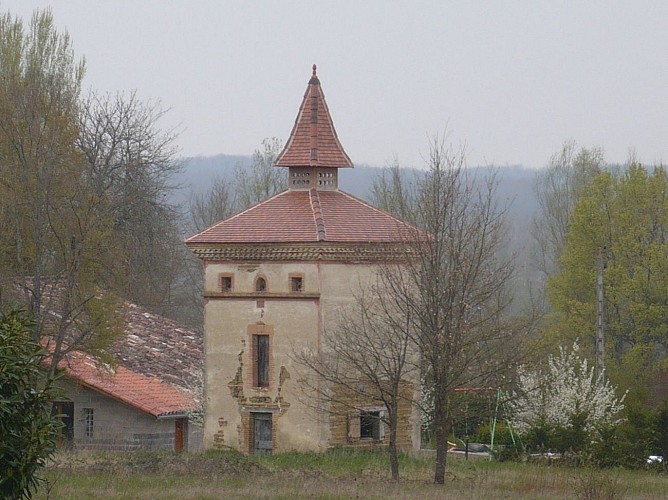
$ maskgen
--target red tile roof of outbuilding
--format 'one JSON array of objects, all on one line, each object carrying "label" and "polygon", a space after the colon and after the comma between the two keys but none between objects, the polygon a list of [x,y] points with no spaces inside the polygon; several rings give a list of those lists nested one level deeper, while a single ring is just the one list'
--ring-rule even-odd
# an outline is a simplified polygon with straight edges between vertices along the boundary
[{"label": "red tile roof of outbuilding", "polygon": [[319,80],[316,74],[316,65],[313,64],[313,74],[308,85],[291,134],[283,150],[277,157],[274,165],[282,167],[353,167],[352,162],[344,150],[337,136]]},{"label": "red tile roof of outbuilding", "polygon": [[155,378],[147,377],[119,365],[113,368],[98,364],[92,357],[79,351],[72,351],[59,364],[59,368],[64,369],[67,377],[108,396],[156,417],[182,413],[187,410],[197,408],[198,404],[191,395]]},{"label": "red tile roof of outbuilding", "polygon": [[312,189],[307,191],[289,190],[276,195],[187,239],[185,243],[301,243],[324,242],[347,243],[398,243],[410,240],[416,236],[416,229],[356,198],[340,190],[324,191]]}]

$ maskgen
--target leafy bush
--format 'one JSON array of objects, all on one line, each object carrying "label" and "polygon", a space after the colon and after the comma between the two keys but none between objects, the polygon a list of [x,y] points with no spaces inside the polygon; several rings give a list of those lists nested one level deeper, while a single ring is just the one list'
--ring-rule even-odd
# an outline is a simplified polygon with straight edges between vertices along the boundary
[{"label": "leafy bush", "polygon": [[46,354],[30,337],[30,321],[19,310],[0,315],[0,498],[28,498],[37,488],[39,484],[38,472],[56,449],[58,421],[51,413],[51,406],[55,390],[52,385],[53,380],[48,380],[39,363]]}]

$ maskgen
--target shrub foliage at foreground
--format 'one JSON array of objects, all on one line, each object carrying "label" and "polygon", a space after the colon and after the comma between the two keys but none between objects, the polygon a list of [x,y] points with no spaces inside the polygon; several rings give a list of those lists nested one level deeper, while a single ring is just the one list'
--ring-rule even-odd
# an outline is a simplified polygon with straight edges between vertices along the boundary
[{"label": "shrub foliage at foreground", "polygon": [[22,312],[14,311],[0,316],[0,498],[21,498],[30,497],[39,484],[38,473],[55,451],[57,446],[56,431],[59,424],[55,416],[51,416],[51,402],[55,396],[51,380],[46,380],[45,374],[40,366],[40,362],[46,353],[30,339],[30,322]]}]

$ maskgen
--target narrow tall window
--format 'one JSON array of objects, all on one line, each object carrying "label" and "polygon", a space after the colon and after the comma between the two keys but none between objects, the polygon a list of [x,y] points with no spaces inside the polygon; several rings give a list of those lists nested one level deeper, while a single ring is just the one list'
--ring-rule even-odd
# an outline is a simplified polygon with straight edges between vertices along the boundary
[{"label": "narrow tall window", "polygon": [[94,408],[83,408],[84,418],[84,429],[85,437],[91,439],[94,437]]},{"label": "narrow tall window", "polygon": [[266,285],[266,281],[263,277],[258,277],[255,284],[255,290],[258,292],[262,292],[266,291],[267,286]]},{"label": "narrow tall window", "polygon": [[253,351],[254,357],[253,362],[254,374],[254,387],[269,387],[270,361],[270,348],[269,335],[253,335]]}]

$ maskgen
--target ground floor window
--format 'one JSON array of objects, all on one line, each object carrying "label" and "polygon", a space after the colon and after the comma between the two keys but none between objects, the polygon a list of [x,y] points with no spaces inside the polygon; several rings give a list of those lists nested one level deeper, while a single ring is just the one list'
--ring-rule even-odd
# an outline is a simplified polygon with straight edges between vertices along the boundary
[{"label": "ground floor window", "polygon": [[94,408],[83,408],[84,426],[85,437],[91,440],[94,436]]},{"label": "ground floor window", "polygon": [[383,420],[385,416],[385,409],[377,409],[362,409],[352,412],[348,417],[348,433],[349,441],[355,442],[364,440],[381,442],[385,440],[385,424]]}]

